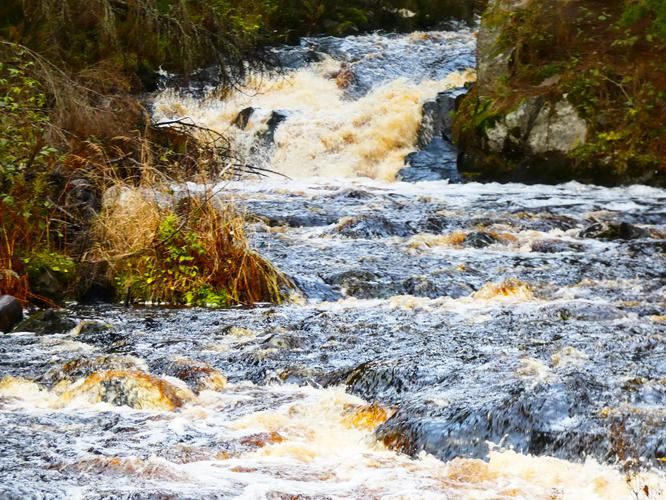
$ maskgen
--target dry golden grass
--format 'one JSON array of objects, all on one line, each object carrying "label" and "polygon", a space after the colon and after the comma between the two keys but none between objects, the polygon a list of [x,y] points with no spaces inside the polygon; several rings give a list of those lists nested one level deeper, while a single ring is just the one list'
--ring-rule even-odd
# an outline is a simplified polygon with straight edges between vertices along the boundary
[{"label": "dry golden grass", "polygon": [[[55,147],[59,158],[39,171],[41,178],[16,181],[11,195],[30,209],[3,214],[0,240],[0,292],[13,294],[25,302],[38,296],[31,292],[24,259],[39,251],[80,262],[109,262],[108,272],[127,299],[176,304],[224,305],[282,301],[282,289],[290,284],[270,263],[251,249],[245,234],[243,217],[229,204],[216,202],[210,191],[198,196],[176,197],[169,193],[169,186],[187,180],[207,185],[237,174],[240,162],[234,156],[225,137],[189,122],[152,123],[138,96],[130,96],[126,77],[104,62],[75,74],[65,71],[27,47],[0,41],[0,56],[11,53],[20,61],[24,60],[29,76],[39,82],[48,102],[37,146],[48,144]],[[80,290],[74,285],[48,293],[56,300],[83,292],[84,282]],[[76,196],[68,196],[74,186],[83,186],[86,202],[80,203]],[[21,217],[25,212],[37,213],[45,221],[40,225],[33,216]],[[41,197],[48,199],[48,210],[33,201]],[[98,214],[100,197],[104,208]]]},{"label": "dry golden grass", "polygon": [[116,185],[109,189],[105,195],[104,206],[103,210],[97,219],[97,232],[99,244],[97,250],[102,252],[101,256],[115,260],[144,251],[152,245],[161,220],[164,216],[164,211],[159,206],[150,192],[126,186]]},{"label": "dry golden grass", "polygon": [[105,206],[97,220],[95,230],[97,241],[90,258],[111,262],[110,269],[125,296],[129,299],[145,302],[210,305],[253,304],[259,302],[282,302],[284,289],[290,286],[289,281],[267,260],[251,249],[245,231],[245,219],[230,202],[217,200],[213,193],[194,195],[188,194],[181,198],[147,188],[134,188],[118,185],[107,191]]}]

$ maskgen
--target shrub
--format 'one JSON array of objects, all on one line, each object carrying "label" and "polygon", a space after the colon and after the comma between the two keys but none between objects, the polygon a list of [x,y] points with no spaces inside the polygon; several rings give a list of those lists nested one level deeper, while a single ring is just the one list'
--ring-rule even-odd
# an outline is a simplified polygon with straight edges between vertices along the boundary
[{"label": "shrub", "polygon": [[652,33],[666,42],[666,0],[627,0],[621,21],[624,26],[630,26],[638,22],[647,17],[652,18]]},{"label": "shrub", "polygon": [[189,195],[175,203],[170,196],[145,189],[129,188],[125,186],[116,189],[115,199],[107,204],[97,222],[98,238],[97,257],[109,261],[120,293],[128,300],[143,302],[213,306],[223,306],[261,302],[280,302],[283,297],[282,289],[290,284],[268,261],[250,249],[244,230],[244,218],[228,204],[215,204],[212,195],[202,196]]}]

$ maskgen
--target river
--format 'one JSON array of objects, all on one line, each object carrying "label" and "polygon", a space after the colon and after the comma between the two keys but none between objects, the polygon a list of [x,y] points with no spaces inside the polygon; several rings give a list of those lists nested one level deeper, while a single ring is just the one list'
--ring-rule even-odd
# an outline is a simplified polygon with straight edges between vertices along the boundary
[{"label": "river", "polygon": [[[68,333],[41,336],[26,332],[0,336],[0,429],[0,498],[523,498],[527,499],[658,498],[666,497],[666,300],[665,296],[666,190],[640,186],[608,188],[578,184],[542,185],[457,183],[455,178],[411,183],[399,181],[406,156],[417,149],[423,102],[473,79],[475,33],[461,27],[451,32],[304,39],[300,47],[276,49],[286,68],[282,74],[258,78],[224,100],[166,90],[153,98],[156,121],[190,117],[195,123],[226,134],[248,163],[284,174],[225,182],[218,191],[245,212],[253,246],[272,261],[298,285],[286,305],[222,310],[70,305],[69,314],[82,324]],[[240,111],[251,106],[243,125],[231,125]],[[203,189],[192,184],[175,189]]]}]

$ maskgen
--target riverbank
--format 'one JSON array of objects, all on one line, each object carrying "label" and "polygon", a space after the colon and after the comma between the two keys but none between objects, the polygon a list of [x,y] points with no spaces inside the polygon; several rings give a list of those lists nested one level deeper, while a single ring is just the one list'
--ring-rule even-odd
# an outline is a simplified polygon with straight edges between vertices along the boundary
[{"label": "riverbank", "polygon": [[578,0],[573,2],[499,1],[491,2],[483,17],[479,34],[478,59],[478,82],[460,106],[454,124],[455,139],[460,149],[459,169],[466,179],[554,183],[574,180],[605,185],[640,183],[666,186],[666,69],[662,55],[666,50],[666,13],[662,2],[640,1],[635,2]]},{"label": "riverbank", "polygon": [[[354,0],[335,2],[270,1],[231,6],[225,2],[119,2],[108,0],[92,4],[76,0],[61,2],[9,2],[0,7],[0,104],[4,110],[0,124],[0,169],[2,240],[0,247],[0,292],[16,296],[23,304],[55,305],[69,299],[81,301],[163,301],[176,304],[232,305],[260,300],[277,301],[285,294],[275,284],[285,281],[270,266],[250,251],[232,207],[223,208],[225,231],[234,231],[214,244],[236,260],[259,262],[252,273],[240,268],[220,272],[212,260],[200,254],[211,221],[200,223],[200,214],[181,210],[185,206],[157,207],[154,199],[168,199],[171,184],[190,180],[211,185],[253,166],[230,149],[225,135],[200,129],[190,122],[156,125],[145,105],[146,92],[156,91],[160,70],[187,76],[203,66],[207,85],[214,84],[222,96],[243,83],[249,75],[274,72],[280,63],[267,47],[278,43],[296,42],[300,36],[315,34],[344,34],[376,29],[411,30],[432,26],[451,19],[471,20],[483,2],[445,1],[379,3],[369,8]],[[117,245],[111,248],[105,235],[125,233],[128,225],[112,227],[113,213],[102,209],[108,194],[122,190],[153,215],[143,218],[132,239],[115,238]],[[164,268],[174,258],[187,262],[199,261],[195,277],[181,271],[174,261]],[[169,225],[177,228],[178,243],[164,237]],[[206,195],[188,204],[206,206]],[[190,76],[174,78],[186,87]],[[161,277],[161,273],[176,273],[176,279]]]}]

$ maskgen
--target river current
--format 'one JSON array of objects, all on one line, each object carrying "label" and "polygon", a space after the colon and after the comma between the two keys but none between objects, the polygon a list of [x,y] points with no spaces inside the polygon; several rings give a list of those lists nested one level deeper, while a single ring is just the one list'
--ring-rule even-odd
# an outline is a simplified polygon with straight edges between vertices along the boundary
[{"label": "river current", "polygon": [[[466,28],[448,32],[305,39],[299,47],[275,50],[286,68],[282,74],[256,79],[225,100],[167,90],[154,97],[155,120],[191,119],[228,136],[247,162],[284,174],[226,182],[217,189],[221,198],[230,199],[245,213],[253,246],[286,273],[297,286],[286,305],[222,310],[71,305],[67,313],[80,323],[76,328],[48,336],[24,332],[0,336],[0,498],[490,498],[561,499],[666,498],[666,299],[665,295],[666,191],[643,186],[607,188],[570,183],[558,186],[460,183],[444,180],[410,183],[398,180],[407,155],[418,150],[423,102],[473,79],[475,35]],[[243,123],[231,124],[250,106]],[[175,190],[202,190],[192,183]]]}]

